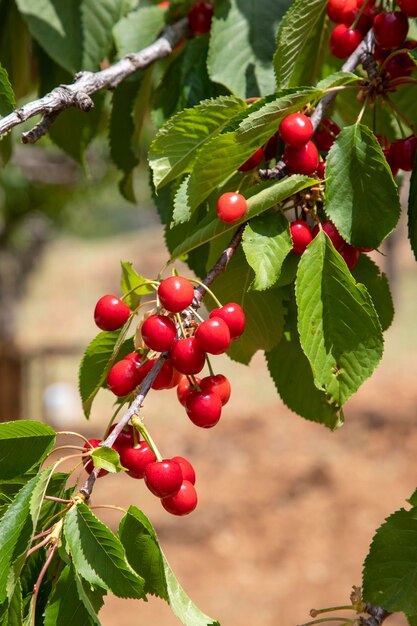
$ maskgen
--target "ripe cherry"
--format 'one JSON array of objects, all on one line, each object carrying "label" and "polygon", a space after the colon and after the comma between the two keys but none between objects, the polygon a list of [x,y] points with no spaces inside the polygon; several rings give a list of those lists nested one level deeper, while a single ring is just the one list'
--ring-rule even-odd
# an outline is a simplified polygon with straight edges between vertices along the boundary
[{"label": "ripe cherry", "polygon": [[397,3],[399,7],[404,14],[409,17],[417,17],[417,4],[416,0],[397,0]]},{"label": "ripe cherry", "polygon": [[264,155],[265,161],[269,162],[271,159],[276,159],[278,150],[279,140],[278,133],[274,133],[276,134],[272,135],[264,147]]},{"label": "ripe cherry", "polygon": [[342,23],[350,25],[354,19],[354,12],[357,7],[356,0],[328,0],[326,7],[327,13],[331,21],[335,23]]},{"label": "ripe cherry", "polygon": [[215,392],[202,392],[194,391],[187,396],[186,403],[186,412],[191,421],[196,425],[203,428],[212,428],[219,420],[221,415],[222,405],[220,397]]},{"label": "ripe cherry", "polygon": [[307,143],[312,137],[314,130],[312,123],[309,117],[301,113],[293,113],[286,116],[281,122],[279,128],[279,133],[281,138],[287,145],[296,146],[301,146]]},{"label": "ripe cherry", "polygon": [[165,510],[174,515],[181,516],[189,514],[196,508],[198,500],[196,491],[194,486],[190,481],[184,480],[179,490],[175,495],[161,499],[161,503]]},{"label": "ripe cherry", "polygon": [[139,367],[141,363],[143,358],[142,354],[141,354],[137,352],[132,352],[127,354],[124,358],[126,360],[130,360],[136,367],[137,368]]},{"label": "ripe cherry", "polygon": [[123,359],[112,366],[108,375],[107,382],[108,387],[116,396],[121,397],[128,395],[134,390],[137,384],[137,369],[135,365],[131,360]]},{"label": "ripe cherry", "polygon": [[412,171],[417,149],[417,138],[414,134],[409,137],[395,141],[391,144],[390,151],[390,158],[397,167],[405,171]]},{"label": "ripe cherry", "polygon": [[162,281],[158,288],[158,295],[161,302],[165,309],[171,312],[181,312],[192,303],[194,296],[194,290],[190,281],[184,277],[176,276],[172,276]]},{"label": "ripe cherry", "polygon": [[190,27],[194,34],[201,35],[210,31],[213,13],[213,5],[204,1],[199,1],[192,6],[188,13],[188,22]]},{"label": "ripe cherry", "polygon": [[316,174],[318,178],[322,180],[325,178],[325,174],[326,162],[325,160],[321,161],[320,161],[318,166]]},{"label": "ripe cherry", "polygon": [[175,461],[171,459],[165,459],[147,464],[144,471],[144,476],[145,482],[150,491],[155,495],[162,498],[174,495],[180,488],[183,481],[180,465]]},{"label": "ripe cherry", "polygon": [[247,203],[245,197],[239,193],[225,192],[219,198],[217,202],[217,216],[224,222],[229,223],[233,223],[241,219],[245,214],[247,210]]},{"label": "ripe cherry", "polygon": [[[161,369],[158,373],[152,385],[152,389],[156,390],[169,389],[173,375],[173,366],[172,361],[169,359],[163,362],[163,364]],[[137,372],[137,377],[136,384],[138,385],[142,383],[145,377],[151,370],[156,362],[157,359],[150,359],[141,366]]]},{"label": "ripe cherry", "polygon": [[[88,450],[97,448],[102,441],[98,439],[89,439],[87,445],[87,442],[84,446],[84,450]],[[87,461],[84,457],[83,461],[84,467],[87,473],[91,474],[94,468],[93,460],[89,457]],[[108,474],[108,471],[101,468],[98,474],[98,478]]]},{"label": "ripe cherry", "polygon": [[[127,445],[132,447],[134,444],[134,431],[133,426],[129,424],[129,425],[122,430],[119,434],[116,440],[113,445],[113,448],[119,451],[120,448]],[[111,426],[109,430],[109,435],[113,431],[117,424],[117,423]],[[139,439],[139,433],[137,433],[137,439]]]},{"label": "ripe cherry", "polygon": [[314,142],[319,151],[328,152],[332,146],[337,136],[340,132],[340,127],[334,122],[330,119],[323,119],[319,125],[317,130],[314,135]]},{"label": "ripe cherry", "polygon": [[209,376],[202,379],[200,385],[201,390],[206,393],[211,392],[215,393],[219,396],[223,406],[229,401],[231,393],[231,386],[229,381],[222,373],[217,375]]},{"label": "ripe cherry", "polygon": [[391,151],[391,147],[387,147],[389,148],[383,148],[383,151],[384,155],[394,177],[397,175],[399,169],[398,165],[395,160],[395,158],[392,154]]},{"label": "ripe cherry", "polygon": [[166,388],[169,389],[179,386],[178,385],[183,378],[183,374],[178,371],[174,366],[172,369],[173,371],[171,379],[169,383]]},{"label": "ripe cherry", "polygon": [[[180,403],[185,407],[186,399],[191,392],[198,390],[190,380],[188,377],[184,376],[177,386],[177,396]],[[196,382],[200,387],[201,380],[199,377],[195,377]]]},{"label": "ripe cherry", "polygon": [[94,312],[94,319],[97,326],[103,330],[108,331],[116,330],[122,327],[128,319],[131,313],[129,307],[120,299],[115,296],[109,294],[101,297],[96,304]]},{"label": "ripe cherry", "polygon": [[173,321],[168,317],[164,315],[152,315],[143,322],[141,330],[142,337],[147,347],[158,352],[164,352],[170,349],[176,337],[176,327]]},{"label": "ripe cherry", "polygon": [[287,146],[284,151],[283,158],[284,162],[285,162],[290,173],[295,173],[307,175],[313,174],[317,169],[319,162],[319,156],[318,151],[315,145],[311,140],[302,146]]},{"label": "ripe cherry", "polygon": [[145,468],[148,464],[156,461],[156,457],[155,455],[149,446],[145,441],[141,441],[136,448],[131,445],[123,445],[118,450],[120,457],[120,461],[123,467],[127,469],[127,474],[133,478],[140,479],[144,477]]},{"label": "ripe cherry", "polygon": [[344,59],[350,56],[360,43],[362,41],[363,37],[362,33],[358,30],[349,28],[346,24],[340,24],[333,29],[330,38],[330,49],[333,55],[338,58]]},{"label": "ripe cherry", "polygon": [[177,462],[181,469],[183,479],[188,481],[194,485],[196,480],[195,471],[191,463],[185,458],[181,456],[176,456],[171,459]]},{"label": "ripe cherry", "polygon": [[221,307],[212,310],[209,315],[210,318],[219,317],[225,321],[229,328],[231,339],[237,339],[243,334],[245,327],[245,315],[242,308],[239,304],[231,302],[233,303],[228,303]]},{"label": "ripe cherry", "polygon": [[262,161],[264,157],[263,147],[260,147],[238,168],[238,171],[243,172],[249,171],[253,169],[259,165]]},{"label": "ripe cherry", "polygon": [[397,78],[411,75],[413,71],[416,67],[414,62],[406,52],[403,52],[398,54],[393,57],[386,63],[384,67],[391,80]]},{"label": "ripe cherry", "polygon": [[354,268],[358,261],[360,252],[359,249],[354,247],[347,243],[345,243],[339,250],[340,254],[346,263],[347,266],[350,271]]},{"label": "ripe cherry", "polygon": [[381,48],[390,50],[401,47],[407,36],[409,26],[407,16],[400,11],[395,11],[391,12],[383,12],[378,14],[374,19],[373,27],[375,39],[376,42]]},{"label": "ripe cherry", "polygon": [[205,362],[205,353],[201,348],[195,337],[189,337],[175,341],[171,350],[171,359],[176,369],[181,373],[190,375],[199,373],[203,369]]},{"label": "ripe cherry", "polygon": [[293,243],[292,252],[301,255],[305,250],[309,243],[312,241],[313,237],[309,227],[303,220],[296,220],[290,223],[290,231]]},{"label": "ripe cherry", "polygon": [[[321,224],[322,230],[327,234],[333,245],[336,250],[339,250],[346,243],[343,239],[335,226],[332,221],[328,220]],[[312,231],[313,239],[317,235],[320,230],[319,225],[316,225]]]},{"label": "ripe cherry", "polygon": [[222,318],[213,316],[209,319],[202,322],[195,333],[195,337],[203,351],[216,355],[226,352],[228,349],[231,341],[229,328],[225,321]]}]

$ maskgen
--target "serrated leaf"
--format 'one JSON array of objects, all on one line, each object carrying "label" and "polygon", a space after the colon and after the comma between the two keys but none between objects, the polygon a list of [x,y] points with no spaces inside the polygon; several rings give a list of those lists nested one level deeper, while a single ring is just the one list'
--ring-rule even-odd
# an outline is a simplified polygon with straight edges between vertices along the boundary
[{"label": "serrated leaf", "polygon": [[271,64],[275,48],[275,36],[278,23],[290,4],[289,0],[269,0],[256,4],[249,0],[219,0],[216,5],[210,33],[210,43],[208,61],[208,69],[212,81],[223,85],[233,93],[243,98],[269,94],[273,92],[275,87],[273,71]]},{"label": "serrated leaf", "polygon": [[407,500],[413,507],[417,507],[417,488],[416,488],[411,496]]},{"label": "serrated leaf", "polygon": [[0,116],[5,116],[14,110],[16,105],[14,93],[11,85],[9,79],[8,74],[6,69],[0,65]]},{"label": "serrated leaf", "polygon": [[124,598],[144,598],[144,581],[142,577],[135,573],[127,561],[124,549],[120,541],[104,523],[100,521],[84,503],[80,503],[66,514],[64,525],[64,533],[74,566],[79,575],[91,584],[113,592],[116,596]]},{"label": "serrated leaf", "polygon": [[107,471],[112,473],[116,473],[123,470],[123,467],[120,462],[120,458],[118,452],[112,448],[106,447],[98,447],[91,451],[91,457],[93,461],[94,466],[102,468]]},{"label": "serrated leaf", "polygon": [[400,204],[396,185],[377,139],[369,128],[359,123],[342,130],[336,139],[328,155],[326,162],[326,192],[324,208],[327,216],[333,221],[343,238],[351,244],[358,247],[378,248],[387,235],[396,227],[400,213]]},{"label": "serrated leaf", "polygon": [[394,309],[393,302],[387,278],[378,266],[365,254],[361,254],[357,263],[352,272],[355,279],[359,282],[365,285],[371,297],[381,324],[382,330],[387,330],[393,321],[394,313]]},{"label": "serrated leaf", "polygon": [[185,109],[171,118],[159,131],[150,148],[149,157],[149,163],[152,170],[155,187],[159,188],[185,172],[189,172],[197,151],[208,139],[218,134],[231,118],[248,107],[241,99],[231,96],[223,96],[214,100],[205,100],[192,109]]},{"label": "serrated leaf", "polygon": [[[247,365],[257,350],[271,350],[281,339],[284,321],[284,309],[282,300],[283,294],[280,289],[274,288],[260,292],[248,290],[254,278],[254,273],[252,269],[247,263],[242,249],[238,248],[228,266],[227,271],[218,276],[212,288],[215,294],[223,304],[230,302],[236,302],[243,308],[246,318],[246,324],[244,333],[240,338],[232,342],[227,354],[233,359]],[[211,300],[207,297],[206,304],[213,308]]]},{"label": "serrated leaf", "polygon": [[32,467],[40,464],[52,447],[54,443],[56,435],[55,431],[45,424],[28,420],[22,420],[13,422],[5,422],[0,424],[0,479],[9,479],[24,474]]},{"label": "serrated leaf", "polygon": [[244,217],[240,220],[232,224],[228,224],[218,219],[217,215],[210,213],[186,239],[172,251],[172,259],[180,256],[205,243],[228,232],[233,233],[239,225],[273,207],[298,192],[315,184],[315,179],[299,175],[294,175],[273,183],[261,184],[253,188],[247,198],[247,211]]},{"label": "serrated leaf", "polygon": [[282,88],[291,86],[294,84],[291,79],[298,66],[299,60],[302,56],[303,50],[308,40],[309,35],[319,21],[324,11],[326,4],[326,0],[295,0],[281,21],[277,37],[277,45],[273,61],[275,72],[277,88]]},{"label": "serrated leaf", "polygon": [[113,33],[119,58],[128,54],[142,49],[148,46],[155,40],[162,29],[165,25],[165,8],[158,6],[143,6],[134,11],[130,12],[127,16],[123,18],[114,26]]},{"label": "serrated leaf", "polygon": [[253,219],[247,225],[243,234],[242,245],[248,263],[255,272],[255,279],[253,285],[253,289],[258,290],[264,290],[274,285],[280,274],[283,262],[292,248],[292,242],[289,230],[289,222],[281,213],[263,215]]},{"label": "serrated leaf", "polygon": [[8,605],[4,615],[1,622],[2,626],[22,626],[23,614],[23,609],[22,590],[21,585],[19,580],[15,587],[13,595]]},{"label": "serrated leaf", "polygon": [[385,610],[393,612],[402,611],[409,615],[417,615],[417,507],[410,510],[400,509],[389,516],[376,532],[364,563],[363,576],[363,596],[364,600],[376,606],[382,606]]},{"label": "serrated leaf", "polygon": [[416,260],[417,260],[417,159],[415,159],[413,170],[411,176],[408,201],[408,235],[412,251]]},{"label": "serrated leaf", "polygon": [[121,279],[121,289],[124,296],[124,300],[131,309],[136,309],[139,305],[141,296],[156,292],[149,283],[149,280],[137,273],[133,266],[132,262],[121,261],[122,272]]},{"label": "serrated leaf", "polygon": [[406,616],[409,626],[417,626],[417,615],[415,616]]},{"label": "serrated leaf", "polygon": [[382,357],[383,341],[381,329],[378,318],[369,294],[364,286],[355,282],[344,261],[334,248],[330,239],[321,231],[309,245],[301,258],[298,268],[296,282],[296,297],[298,312],[298,326],[301,346],[311,365],[316,387],[325,391],[337,406],[341,407],[347,400],[372,373]]},{"label": "serrated leaf", "polygon": [[351,72],[340,71],[329,75],[317,83],[317,89],[325,90],[333,88],[339,86],[348,85],[359,81],[360,77],[355,74]]}]

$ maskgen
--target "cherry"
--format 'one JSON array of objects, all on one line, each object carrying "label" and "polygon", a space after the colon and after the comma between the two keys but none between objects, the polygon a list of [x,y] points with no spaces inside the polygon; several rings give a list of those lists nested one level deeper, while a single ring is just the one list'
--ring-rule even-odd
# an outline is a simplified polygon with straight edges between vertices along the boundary
[{"label": "cherry", "polygon": [[404,14],[409,17],[417,17],[417,4],[416,0],[397,0],[397,3],[399,7]]},{"label": "cherry", "polygon": [[161,302],[165,309],[171,312],[180,312],[186,308],[192,303],[194,296],[194,290],[192,284],[188,279],[178,276],[172,276],[162,281],[158,288],[158,295]]},{"label": "cherry", "polygon": [[229,381],[222,373],[217,375],[209,376],[202,379],[200,385],[201,390],[206,393],[211,392],[216,393],[220,398],[223,406],[229,401],[231,393],[231,386]]},{"label": "cherry", "polygon": [[132,352],[127,354],[124,358],[125,360],[129,360],[130,361],[138,368],[140,365],[142,361],[143,355],[137,352]]},{"label": "cherry", "polygon": [[190,27],[194,34],[201,35],[210,31],[213,13],[213,5],[204,1],[199,1],[192,6],[188,13],[188,22]]},{"label": "cherry", "polygon": [[354,11],[357,7],[356,0],[328,0],[326,8],[328,16],[332,22],[337,23],[351,24],[355,18]]},{"label": "cherry", "polygon": [[359,258],[359,254],[360,252],[358,248],[356,248],[345,242],[345,243],[339,250],[340,254],[346,263],[349,270],[352,270],[355,266]]},{"label": "cherry", "polygon": [[[173,366],[172,361],[169,359],[163,362],[163,364],[161,369],[158,373],[152,385],[152,389],[156,390],[169,389],[173,375]],[[137,372],[137,378],[136,383],[137,385],[141,384],[145,377],[152,369],[157,359],[150,359],[141,366]]]},{"label": "cherry", "polygon": [[144,471],[144,477],[146,485],[153,494],[161,498],[174,495],[180,488],[183,481],[181,469],[180,465],[175,461],[171,459],[165,459],[147,464]]},{"label": "cherry", "polygon": [[262,161],[264,157],[264,152],[262,147],[259,147],[238,169],[238,171],[243,172],[249,171],[253,169],[259,165]]},{"label": "cherry", "polygon": [[301,255],[305,250],[308,244],[312,241],[313,237],[309,227],[303,220],[296,220],[290,223],[290,231],[293,243],[292,252]]},{"label": "cherry", "polygon": [[[177,396],[180,403],[185,407],[186,403],[186,399],[191,392],[198,390],[188,378],[184,376],[177,386]],[[194,378],[200,387],[201,380],[199,377]]]},{"label": "cherry", "polygon": [[165,510],[174,515],[181,516],[189,514],[196,508],[198,499],[197,497],[197,493],[193,484],[189,480],[184,480],[179,490],[175,495],[161,499],[161,503]]},{"label": "cherry", "polygon": [[210,318],[219,317],[225,321],[229,328],[231,339],[237,339],[243,334],[245,327],[245,315],[243,310],[239,304],[231,302],[233,303],[228,303],[221,307],[212,310],[209,315]]},{"label": "cherry", "polygon": [[394,11],[392,12],[382,12],[375,16],[373,26],[376,44],[377,43],[381,48],[389,50],[401,47],[407,36],[409,26],[407,18],[405,14],[399,11]]},{"label": "cherry", "polygon": [[186,400],[186,412],[191,421],[196,425],[203,428],[212,428],[219,420],[221,415],[222,405],[221,399],[216,393],[212,392],[194,391],[189,394]]},{"label": "cherry", "polygon": [[180,339],[175,341],[171,350],[171,359],[176,369],[181,373],[190,375],[199,373],[203,369],[205,362],[205,353],[201,348],[196,338],[194,337],[190,337],[188,338]]},{"label": "cherry", "polygon": [[239,193],[225,192],[219,198],[217,202],[217,216],[224,222],[229,223],[233,223],[239,220],[245,215],[247,208],[247,203],[245,197]]},{"label": "cherry", "polygon": [[319,162],[319,157],[317,149],[315,145],[311,140],[302,146],[287,146],[284,151],[283,158],[284,162],[285,162],[290,173],[295,173],[307,175],[313,174],[317,169]]},{"label": "cherry", "polygon": [[185,458],[181,456],[176,456],[171,459],[177,462],[180,466],[183,479],[188,481],[194,485],[196,480],[195,471],[191,463]]},{"label": "cherry", "polygon": [[121,464],[128,470],[127,474],[133,478],[140,479],[144,477],[145,468],[148,464],[156,461],[156,456],[149,446],[146,441],[142,441],[135,447],[127,444],[122,446],[118,449]]},{"label": "cherry", "polygon": [[[321,224],[322,230],[327,234],[333,245],[336,250],[339,250],[346,243],[343,239],[335,226],[332,221],[328,220]],[[319,225],[316,225],[312,232],[313,239],[317,235],[320,230]]]},{"label": "cherry", "polygon": [[414,62],[406,52],[401,53],[397,54],[389,60],[384,66],[387,73],[388,73],[391,80],[397,78],[405,76],[410,76],[415,68],[416,67]]},{"label": "cherry", "polygon": [[217,355],[226,352],[228,349],[231,341],[229,328],[227,324],[222,318],[213,316],[209,319],[202,322],[195,333],[195,337],[202,350],[211,354]]},{"label": "cherry", "polygon": [[318,166],[316,174],[318,178],[323,180],[325,177],[325,173],[326,161],[324,160],[322,161],[320,161]]},{"label": "cherry", "polygon": [[108,387],[116,396],[121,397],[128,395],[134,390],[137,384],[137,369],[135,365],[131,360],[123,359],[112,366],[108,375],[107,382]]},{"label": "cherry", "polygon": [[278,134],[276,133],[270,137],[270,138],[263,148],[265,161],[269,162],[271,160],[276,158],[278,149],[279,141]]},{"label": "cherry", "polygon": [[[374,18],[379,13],[375,8],[367,6],[364,11],[359,18],[356,24],[356,29],[360,31],[364,36],[368,32],[373,25]],[[354,19],[356,19],[359,14],[359,9],[354,10]]]},{"label": "cherry", "polygon": [[392,161],[397,167],[405,171],[410,171],[413,169],[414,161],[417,149],[417,138],[414,134],[409,137],[395,141],[391,144],[389,156]]},{"label": "cherry", "polygon": [[142,337],[147,347],[158,352],[164,352],[170,349],[176,337],[176,327],[173,321],[169,317],[162,315],[152,315],[143,322],[141,330]]},{"label": "cherry", "polygon": [[314,130],[312,123],[309,117],[301,113],[293,113],[286,116],[281,122],[279,128],[279,133],[281,138],[287,145],[296,146],[301,146],[309,142],[313,134]]},{"label": "cherry", "polygon": [[183,377],[182,373],[181,373],[173,367],[172,370],[173,370],[172,377],[169,383],[166,388],[169,389],[173,388],[178,386]]},{"label": "cherry", "polygon": [[[122,430],[119,434],[115,442],[114,442],[113,446],[118,452],[121,447],[128,445],[133,446],[134,444],[134,431],[133,426],[129,424],[129,425]],[[109,435],[113,431],[117,424],[117,423],[111,426],[109,430]],[[139,440],[139,433],[137,433],[137,437]]]},{"label": "cherry", "polygon": [[394,155],[391,152],[391,147],[387,148],[383,148],[383,152],[387,162],[391,170],[393,176],[396,176],[398,172],[399,168],[397,163],[396,163]]},{"label": "cherry", "polygon": [[129,307],[120,299],[112,295],[108,294],[101,297],[96,304],[94,312],[94,319],[97,326],[103,330],[108,331],[116,330],[122,327],[128,319],[131,313]]},{"label": "cherry", "polygon": [[[87,442],[84,446],[84,450],[88,450],[97,448],[102,441],[99,439],[89,439],[87,445]],[[94,468],[93,460],[91,458],[85,459],[84,457],[83,461],[84,467],[87,473],[91,474]],[[98,474],[98,478],[108,474],[108,471],[101,468]]]},{"label": "cherry", "polygon": [[358,30],[349,28],[346,24],[340,24],[333,29],[330,38],[330,49],[333,55],[338,58],[344,59],[350,56],[360,43],[362,41],[363,37],[362,33]]},{"label": "cherry", "polygon": [[314,142],[319,151],[328,152],[335,141],[335,139],[340,132],[340,127],[334,122],[330,119],[323,119],[319,125],[314,135]]}]

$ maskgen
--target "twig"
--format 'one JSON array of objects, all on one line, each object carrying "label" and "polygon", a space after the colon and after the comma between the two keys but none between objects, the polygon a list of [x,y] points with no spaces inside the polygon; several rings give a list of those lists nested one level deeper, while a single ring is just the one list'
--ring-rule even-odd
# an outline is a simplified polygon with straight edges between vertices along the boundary
[{"label": "twig", "polygon": [[44,500],[66,504],[70,504],[72,500],[64,499],[57,497],[45,495],[44,498]]},{"label": "twig", "polygon": [[43,566],[40,572],[37,580],[34,586],[33,591],[32,619],[32,626],[35,626],[36,606],[37,599],[39,592],[43,579],[52,560],[58,547],[58,542],[55,542],[51,547],[49,553]]},{"label": "twig", "polygon": [[22,123],[35,116],[42,115],[41,119],[30,131],[23,133],[22,138],[23,143],[34,143],[47,133],[57,116],[63,111],[69,108],[77,108],[86,113],[93,108],[94,104],[90,96],[98,91],[115,89],[120,83],[140,69],[144,69],[156,61],[171,54],[177,43],[188,34],[189,30],[187,18],[183,18],[171,26],[166,27],[158,39],[150,45],[140,51],[129,54],[107,68],[96,72],[83,71],[77,74],[72,84],[58,86],[41,98],[26,104],[0,120],[0,137]]}]

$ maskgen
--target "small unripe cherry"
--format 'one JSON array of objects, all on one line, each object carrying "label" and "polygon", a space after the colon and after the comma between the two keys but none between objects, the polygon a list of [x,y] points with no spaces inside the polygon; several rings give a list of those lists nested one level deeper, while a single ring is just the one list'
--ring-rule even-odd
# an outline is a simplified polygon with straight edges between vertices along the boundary
[{"label": "small unripe cherry", "polygon": [[409,25],[406,15],[400,11],[378,13],[374,19],[373,28],[374,31],[375,41],[381,48],[390,50],[401,47],[405,40],[408,32]]},{"label": "small unripe cherry", "polygon": [[[89,439],[87,443],[83,446],[86,451],[88,450],[97,448],[102,441],[99,439]],[[94,468],[94,464],[92,459],[89,457],[87,461],[85,457],[83,460],[84,467],[87,473],[91,474]],[[108,471],[101,468],[98,474],[98,478],[108,474]]]},{"label": "small unripe cherry", "polygon": [[125,444],[118,449],[121,465],[127,469],[127,473],[131,478],[140,479],[144,477],[145,468],[148,464],[156,461],[156,456],[149,446],[146,441],[141,441],[137,447]]},{"label": "small unripe cherry", "polygon": [[225,321],[222,318],[213,316],[209,319],[201,323],[197,329],[195,336],[202,350],[211,354],[218,355],[227,351],[230,346],[230,342],[231,340],[229,328]]},{"label": "small unripe cherry", "polygon": [[137,384],[137,369],[135,365],[131,360],[123,359],[112,366],[109,372],[107,380],[107,386],[116,396],[121,397],[128,395],[134,390]]},{"label": "small unripe cherry", "polygon": [[[335,249],[338,250],[346,243],[335,226],[332,221],[328,220],[321,224],[322,229],[327,235],[332,242]],[[312,232],[313,239],[319,232],[320,230],[318,223],[314,228]]]},{"label": "small unripe cherry", "polygon": [[245,214],[247,210],[247,203],[245,197],[239,193],[225,192],[219,198],[217,202],[217,216],[224,222],[229,223],[233,223],[241,219]]},{"label": "small unripe cherry", "polygon": [[279,133],[281,138],[287,145],[296,146],[300,146],[306,144],[312,137],[314,130],[312,123],[309,117],[301,113],[291,113],[282,120],[279,127]]},{"label": "small unripe cherry", "polygon": [[231,386],[229,381],[222,373],[217,375],[208,376],[202,379],[200,383],[200,387],[203,392],[211,392],[215,393],[219,396],[223,406],[229,401],[231,393]]},{"label": "small unripe cherry", "polygon": [[243,172],[249,171],[253,169],[259,165],[262,161],[264,157],[263,147],[260,147],[238,168],[238,171]]},{"label": "small unripe cherry", "polygon": [[194,290],[190,281],[184,277],[176,276],[172,276],[162,281],[158,288],[158,296],[162,305],[167,310],[174,313],[183,311],[185,309],[192,303],[194,296]]},{"label": "small unripe cherry", "polygon": [[332,54],[337,58],[344,59],[350,56],[360,43],[362,41],[363,37],[362,33],[358,30],[350,28],[344,24],[340,24],[334,28],[331,34],[329,43]]},{"label": "small unripe cherry", "polygon": [[[185,376],[184,376],[179,383],[177,387],[177,396],[180,403],[185,407],[186,399],[191,392],[198,390],[190,380]],[[196,382],[200,387],[201,380],[199,377],[195,377]]]},{"label": "small unripe cherry", "polygon": [[181,469],[183,480],[187,480],[193,484],[195,484],[196,477],[195,475],[195,471],[191,463],[185,458],[181,456],[172,457],[172,460],[177,462]]},{"label": "small unripe cherry", "polygon": [[152,315],[143,322],[141,330],[142,337],[147,347],[158,352],[164,352],[170,349],[176,337],[176,327],[173,321],[168,317],[164,315]]},{"label": "small unripe cherry", "polygon": [[296,220],[290,223],[290,231],[293,243],[292,252],[301,255],[305,250],[309,243],[312,241],[313,237],[309,227],[303,220]]},{"label": "small unripe cherry", "polygon": [[120,299],[113,295],[108,294],[101,297],[96,304],[94,312],[94,319],[97,326],[103,330],[108,331],[116,330],[122,327],[128,319],[131,313],[129,307]]},{"label": "small unripe cherry", "polygon": [[180,339],[175,341],[171,350],[171,359],[176,369],[180,372],[184,374],[190,375],[199,373],[203,369],[205,362],[205,353],[201,348],[195,337],[187,337],[189,338]]},{"label": "small unripe cherry", "polygon": [[194,486],[190,481],[184,480],[178,492],[172,496],[161,499],[162,505],[166,511],[174,515],[181,516],[189,514],[196,508],[198,500],[196,491]]},{"label": "small unripe cherry", "polygon": [[199,1],[192,6],[187,15],[189,25],[194,34],[201,35],[210,31],[213,13],[213,5],[204,1]]},{"label": "small unripe cherry", "polygon": [[221,399],[216,393],[212,392],[194,391],[187,396],[186,403],[186,412],[191,421],[196,425],[203,428],[212,428],[219,420],[221,415],[222,405]]},{"label": "small unripe cherry", "polygon": [[155,495],[162,498],[174,495],[180,488],[183,480],[180,465],[175,461],[171,459],[165,459],[147,464],[144,471],[144,476],[145,482],[150,491]]},{"label": "small unripe cherry", "polygon": [[245,315],[242,308],[239,304],[231,302],[233,303],[228,303],[221,307],[212,310],[209,315],[210,318],[219,317],[225,321],[229,328],[231,339],[237,339],[243,334],[245,327]]},{"label": "small unripe cherry", "polygon": [[318,151],[315,145],[311,140],[305,144],[300,146],[287,146],[284,151],[283,155],[283,159],[290,173],[295,173],[307,175],[311,175],[316,171],[319,164],[319,156]]}]

